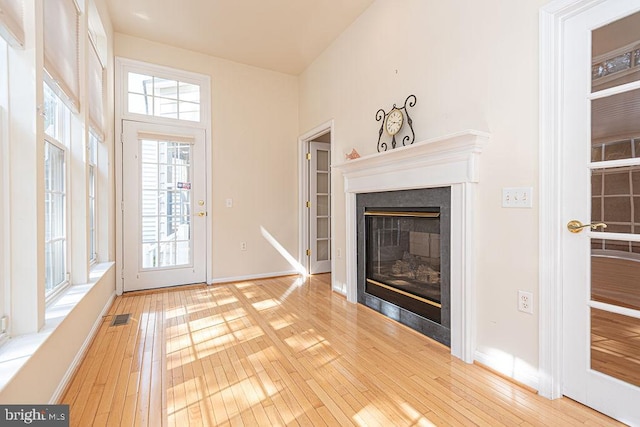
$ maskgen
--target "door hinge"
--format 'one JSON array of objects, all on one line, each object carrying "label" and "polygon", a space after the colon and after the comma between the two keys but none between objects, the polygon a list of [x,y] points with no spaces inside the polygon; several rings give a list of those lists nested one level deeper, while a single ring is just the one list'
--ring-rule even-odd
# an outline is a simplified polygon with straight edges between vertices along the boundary
[{"label": "door hinge", "polygon": [[309,160],[311,160],[311,156],[312,157],[310,152],[309,151],[306,155],[306,159]]},{"label": "door hinge", "polygon": [[306,202],[306,207],[309,208],[311,207],[311,202],[309,201]]},{"label": "door hinge", "polygon": [[7,316],[3,316],[0,320],[0,333],[4,333],[8,330],[8,326],[9,320]]},{"label": "door hinge", "polygon": [[121,133],[121,137],[120,139],[122,145],[124,142],[124,135],[125,134]]},{"label": "door hinge", "polygon": [[125,280],[124,279],[125,277],[125,273],[123,268],[121,271],[121,279]]},{"label": "door hinge", "polygon": [[124,211],[124,201],[121,201],[121,211]]},{"label": "door hinge", "polygon": [[311,256],[311,250],[309,249],[306,250],[306,255],[309,256]]}]

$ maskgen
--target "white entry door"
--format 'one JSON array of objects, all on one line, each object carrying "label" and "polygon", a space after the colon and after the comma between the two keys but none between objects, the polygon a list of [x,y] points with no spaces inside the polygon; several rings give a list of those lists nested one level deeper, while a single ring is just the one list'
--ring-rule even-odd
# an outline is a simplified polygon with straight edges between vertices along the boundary
[{"label": "white entry door", "polygon": [[330,190],[331,186],[330,179],[330,143],[311,141],[310,146],[309,189],[310,198],[309,217],[309,232],[310,254],[309,272],[313,274],[324,273],[331,271],[331,219],[330,215],[331,197]]},{"label": "white entry door", "polygon": [[563,51],[562,137],[563,142],[562,215],[564,219],[562,244],[563,280],[563,394],[630,425],[640,425],[640,12],[640,0],[609,0],[591,3],[591,7],[567,19]]},{"label": "white entry door", "polygon": [[129,291],[204,282],[206,278],[206,218],[207,212],[205,160],[205,130],[123,121],[123,265],[124,291]]}]

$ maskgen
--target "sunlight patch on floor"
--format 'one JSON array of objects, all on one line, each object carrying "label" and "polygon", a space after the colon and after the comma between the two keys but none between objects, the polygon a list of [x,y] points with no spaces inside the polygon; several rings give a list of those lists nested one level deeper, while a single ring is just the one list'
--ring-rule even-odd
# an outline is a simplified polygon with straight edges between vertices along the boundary
[{"label": "sunlight patch on floor", "polygon": [[533,372],[537,377],[538,370],[527,362],[513,355],[498,349],[490,348],[485,351],[487,358],[493,362],[488,367],[500,373],[512,378],[517,381],[522,382],[526,384],[529,383],[529,378],[524,378],[523,373]]},{"label": "sunlight patch on floor", "polygon": [[285,301],[292,292],[296,289],[304,285],[305,283],[305,278],[299,277],[301,278],[298,278],[294,281],[280,298],[280,301]]},{"label": "sunlight patch on floor", "polygon": [[277,331],[278,330],[288,327],[292,325],[294,321],[293,316],[284,316],[270,321],[269,324],[273,330]]},{"label": "sunlight patch on floor", "polygon": [[412,425],[423,426],[435,427],[436,425],[430,421],[423,415],[409,404],[405,402],[401,402],[399,405],[402,410],[408,416],[412,423]]},{"label": "sunlight patch on floor", "polygon": [[279,306],[280,302],[275,299],[271,298],[271,299],[264,300],[253,303],[252,304],[253,307],[258,311],[266,310],[274,308]]},{"label": "sunlight patch on floor", "polygon": [[307,274],[306,268],[300,263],[269,233],[265,228],[261,226],[261,234],[280,254],[300,275],[306,276]]},{"label": "sunlight patch on floor", "polygon": [[309,350],[313,347],[321,344],[326,341],[322,336],[315,336],[305,337],[301,334],[294,336],[284,339],[285,343],[286,343],[296,352],[301,353]]}]

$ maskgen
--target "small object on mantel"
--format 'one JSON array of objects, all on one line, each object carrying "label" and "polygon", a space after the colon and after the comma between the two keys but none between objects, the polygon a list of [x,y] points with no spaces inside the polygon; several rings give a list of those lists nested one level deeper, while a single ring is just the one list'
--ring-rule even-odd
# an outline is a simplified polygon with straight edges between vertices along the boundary
[{"label": "small object on mantel", "polygon": [[353,148],[351,152],[345,155],[345,156],[347,160],[351,160],[356,159],[360,157],[359,153],[357,152],[355,148]]}]

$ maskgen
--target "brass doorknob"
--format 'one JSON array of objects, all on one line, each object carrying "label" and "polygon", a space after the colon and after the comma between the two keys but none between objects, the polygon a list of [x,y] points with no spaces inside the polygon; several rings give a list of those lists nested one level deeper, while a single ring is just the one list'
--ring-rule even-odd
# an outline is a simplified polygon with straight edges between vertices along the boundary
[{"label": "brass doorknob", "polygon": [[572,220],[567,223],[567,228],[570,232],[575,233],[579,233],[585,228],[589,227],[593,230],[596,230],[599,226],[603,229],[607,227],[607,224],[601,222],[599,223],[583,224],[578,220]]}]

